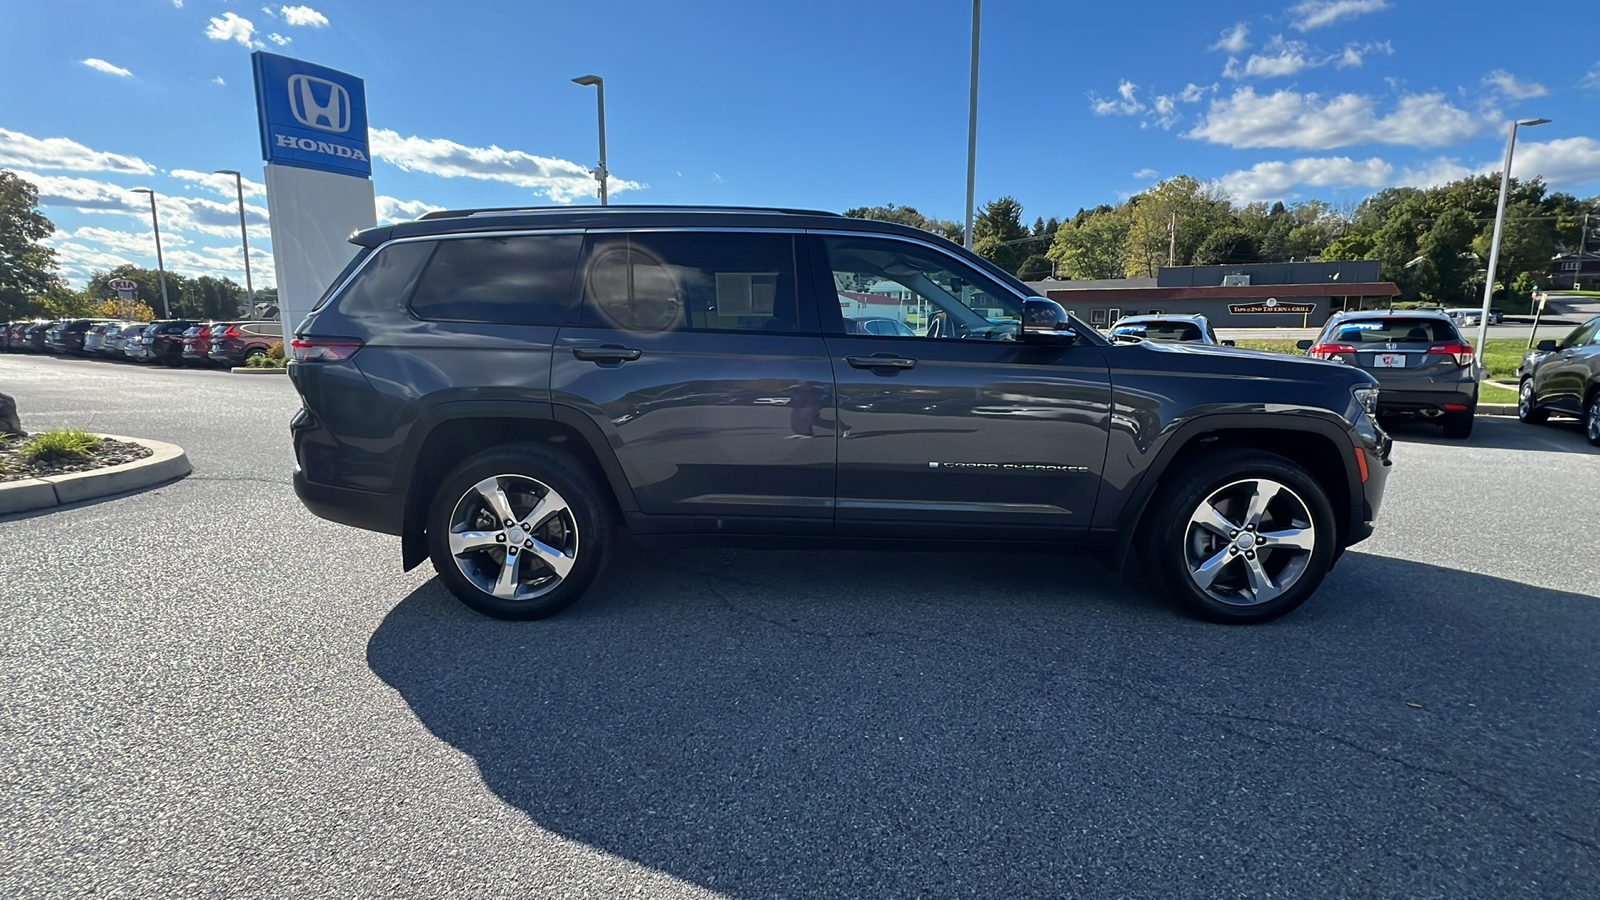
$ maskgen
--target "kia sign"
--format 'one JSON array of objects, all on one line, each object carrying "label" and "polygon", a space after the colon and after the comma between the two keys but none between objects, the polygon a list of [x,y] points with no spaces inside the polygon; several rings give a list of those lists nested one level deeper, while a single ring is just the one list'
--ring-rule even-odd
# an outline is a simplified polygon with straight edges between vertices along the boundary
[{"label": "kia sign", "polygon": [[115,279],[108,282],[108,288],[119,293],[132,293],[137,291],[139,286],[137,282],[129,279]]},{"label": "kia sign", "polygon": [[259,51],[252,54],[257,104],[264,158],[268,162],[366,178],[371,174],[364,82],[358,77],[303,61]]}]

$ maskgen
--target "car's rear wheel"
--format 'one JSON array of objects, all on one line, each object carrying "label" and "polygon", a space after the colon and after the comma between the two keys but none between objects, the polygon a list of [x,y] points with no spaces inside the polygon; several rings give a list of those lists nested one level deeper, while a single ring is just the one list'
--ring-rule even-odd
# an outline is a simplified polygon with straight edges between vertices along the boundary
[{"label": "car's rear wheel", "polygon": [[1284,457],[1255,449],[1215,450],[1193,458],[1167,482],[1146,516],[1143,551],[1171,592],[1193,613],[1215,622],[1244,624],[1273,620],[1297,608],[1316,590],[1332,561],[1337,538],[1335,519],[1325,491],[1304,469]]},{"label": "car's rear wheel", "polygon": [[1586,436],[1591,445],[1600,446],[1600,389],[1592,393],[1587,403],[1584,419]]},{"label": "car's rear wheel", "polygon": [[594,479],[569,457],[537,445],[502,446],[471,457],[444,478],[432,502],[426,524],[429,549],[434,567],[450,590],[468,606],[489,616],[505,619],[538,619],[560,612],[581,597],[609,555],[614,525],[612,510]]},{"label": "car's rear wheel", "polygon": [[1528,424],[1544,424],[1548,419],[1548,412],[1537,405],[1532,379],[1524,378],[1519,387],[1518,414],[1519,421]]}]

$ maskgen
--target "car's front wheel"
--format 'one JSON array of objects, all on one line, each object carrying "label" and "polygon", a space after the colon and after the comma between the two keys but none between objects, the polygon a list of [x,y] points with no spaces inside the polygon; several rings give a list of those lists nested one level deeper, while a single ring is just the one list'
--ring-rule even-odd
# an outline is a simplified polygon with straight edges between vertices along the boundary
[{"label": "car's front wheel", "polygon": [[1325,491],[1302,467],[1276,454],[1246,449],[1218,449],[1193,458],[1169,479],[1147,515],[1143,550],[1171,592],[1191,611],[1204,618],[1221,623],[1255,623],[1275,619],[1295,609],[1315,591],[1331,564],[1337,539],[1335,518]]},{"label": "car's front wheel", "polygon": [[613,512],[596,481],[572,458],[538,445],[517,444],[496,448],[469,458],[443,479],[431,505],[426,524],[430,554],[434,567],[450,590],[469,607],[494,618],[535,619],[551,616],[576,602],[594,579],[611,551]]},{"label": "car's front wheel", "polygon": [[1584,419],[1586,436],[1591,445],[1600,446],[1600,389],[1591,394],[1587,404]]},{"label": "car's front wheel", "polygon": [[1524,378],[1519,387],[1519,397],[1517,410],[1519,421],[1528,424],[1544,424],[1548,419],[1548,412],[1537,405],[1532,378]]}]

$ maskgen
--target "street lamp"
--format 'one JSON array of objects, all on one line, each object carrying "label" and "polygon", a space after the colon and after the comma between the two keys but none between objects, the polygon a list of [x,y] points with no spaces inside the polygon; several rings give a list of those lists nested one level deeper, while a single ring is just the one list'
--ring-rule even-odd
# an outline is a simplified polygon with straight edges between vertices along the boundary
[{"label": "street lamp", "polygon": [[979,33],[981,0],[973,0],[973,17],[970,71],[968,151],[964,245],[969,251],[973,245],[975,189],[976,116],[978,93],[979,52]]},{"label": "street lamp", "polygon": [[136,188],[130,192],[149,194],[150,199],[153,229],[158,260],[158,269],[162,291],[163,311],[163,318],[171,318],[168,297],[168,291],[160,240],[156,200],[156,194],[153,190],[146,188]]},{"label": "street lamp", "polygon": [[1483,360],[1500,246],[1516,135],[1519,126],[1530,127],[1547,123],[1552,120],[1540,118],[1512,121],[1505,155],[1500,192],[1492,237],[1483,302],[1479,320],[1479,331],[1475,355],[1477,363],[1481,366]]},{"label": "street lamp", "polygon": [[242,241],[244,254],[244,267],[246,282],[248,306],[248,317],[253,320],[255,316],[254,302],[245,214],[242,190],[242,176],[240,172],[233,170],[217,170],[213,173],[235,176]]},{"label": "street lamp", "polygon": [[595,75],[585,75],[571,80],[576,84],[597,87],[599,133],[599,165],[591,174],[600,182],[599,198],[602,206],[608,205],[608,173],[606,161],[605,119],[604,100],[604,82],[602,77]]}]

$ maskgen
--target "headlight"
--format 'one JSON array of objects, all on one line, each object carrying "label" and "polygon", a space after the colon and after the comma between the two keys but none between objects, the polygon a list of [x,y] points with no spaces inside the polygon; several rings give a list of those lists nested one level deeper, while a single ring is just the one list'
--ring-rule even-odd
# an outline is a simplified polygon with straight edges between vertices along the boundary
[{"label": "headlight", "polygon": [[1353,396],[1361,407],[1369,417],[1376,418],[1379,390],[1377,386],[1368,385],[1366,386],[1359,386],[1352,389]]}]

